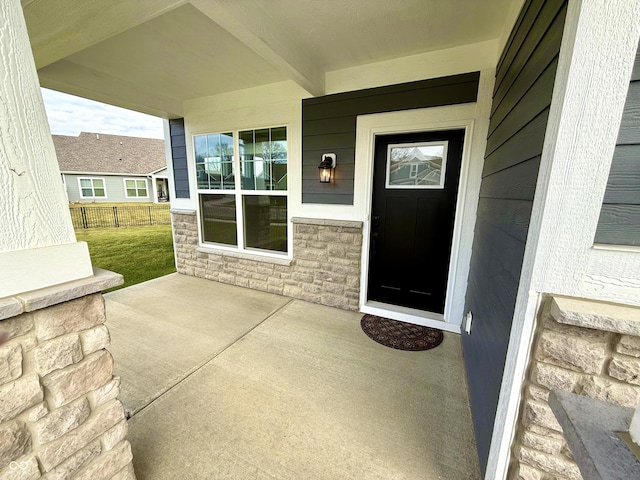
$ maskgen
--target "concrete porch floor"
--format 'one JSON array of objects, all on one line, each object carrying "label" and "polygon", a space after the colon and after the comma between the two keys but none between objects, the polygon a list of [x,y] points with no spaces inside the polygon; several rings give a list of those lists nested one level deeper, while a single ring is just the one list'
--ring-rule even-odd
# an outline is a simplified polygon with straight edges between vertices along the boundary
[{"label": "concrete porch floor", "polygon": [[284,297],[177,274],[173,274],[105,295],[116,373],[122,377],[121,399],[130,415],[129,432],[138,480],[201,479],[275,479],[279,480],[370,479],[424,479],[469,480],[480,478],[468,402],[459,335],[446,333],[443,343],[432,351],[400,352],[375,343],[361,331],[359,322],[362,315]]}]

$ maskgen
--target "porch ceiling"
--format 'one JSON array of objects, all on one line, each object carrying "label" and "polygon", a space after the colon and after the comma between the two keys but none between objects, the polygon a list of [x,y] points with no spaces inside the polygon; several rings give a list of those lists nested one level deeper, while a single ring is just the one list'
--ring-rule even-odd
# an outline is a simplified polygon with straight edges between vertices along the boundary
[{"label": "porch ceiling", "polygon": [[288,80],[292,80],[312,95],[324,94],[324,74],[329,71],[498,38],[504,33],[510,14],[523,0],[405,0],[396,3],[385,0],[329,0],[321,2],[284,0],[255,0],[250,2],[227,0],[21,0],[41,83],[45,87],[164,117],[181,116],[184,100]]}]

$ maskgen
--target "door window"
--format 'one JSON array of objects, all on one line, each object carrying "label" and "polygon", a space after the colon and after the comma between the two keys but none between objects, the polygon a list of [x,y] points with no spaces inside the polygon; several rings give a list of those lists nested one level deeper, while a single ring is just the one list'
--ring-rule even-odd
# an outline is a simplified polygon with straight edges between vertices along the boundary
[{"label": "door window", "polygon": [[420,189],[444,189],[444,184],[448,142],[443,141],[439,142],[425,142],[389,145],[387,151],[386,176],[386,188],[395,189],[415,188]]}]

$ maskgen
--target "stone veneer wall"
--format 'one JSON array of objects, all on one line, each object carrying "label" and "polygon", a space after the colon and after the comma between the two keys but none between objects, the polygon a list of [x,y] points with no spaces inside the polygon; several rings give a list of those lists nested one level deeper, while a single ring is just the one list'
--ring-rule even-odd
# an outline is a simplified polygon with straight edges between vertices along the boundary
[{"label": "stone veneer wall", "polygon": [[[526,380],[517,432],[512,449],[512,461],[509,478],[523,480],[582,479],[580,472],[564,439],[561,428],[547,402],[550,390],[557,389],[582,395],[626,407],[635,407],[640,401],[640,336],[626,334],[630,332],[637,333],[640,323],[634,327],[632,322],[624,322],[627,311],[633,311],[636,317],[639,309],[559,297],[546,299],[538,318],[538,324]],[[601,313],[611,309],[623,313],[619,317]]]},{"label": "stone veneer wall", "polygon": [[283,295],[307,301],[354,311],[359,309],[361,251],[362,247],[362,222],[293,218],[293,260],[275,259],[238,253],[209,252],[198,248],[198,237],[196,213],[172,211],[172,220],[178,272],[225,283]]},{"label": "stone veneer wall", "polygon": [[[112,376],[113,358],[105,349],[111,340],[105,324],[105,308],[101,292],[77,297],[77,293],[55,289],[51,295],[27,300],[25,309],[21,298],[0,299],[0,332],[8,332],[9,339],[0,349],[0,479],[15,479],[134,480],[131,447],[126,439],[127,425],[122,404],[116,398],[119,392],[119,379]],[[103,272],[112,278],[92,292],[122,283],[120,275],[113,283],[113,273]],[[44,301],[46,306],[36,305]]]}]

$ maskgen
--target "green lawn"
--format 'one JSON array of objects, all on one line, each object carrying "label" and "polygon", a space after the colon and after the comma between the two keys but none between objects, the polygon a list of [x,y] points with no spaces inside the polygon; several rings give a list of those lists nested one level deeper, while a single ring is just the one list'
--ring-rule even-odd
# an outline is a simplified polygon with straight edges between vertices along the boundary
[{"label": "green lawn", "polygon": [[171,225],[156,226],[107,228],[76,230],[77,241],[87,241],[93,266],[122,274],[125,281],[123,285],[106,291],[114,290],[132,285],[175,272],[174,255],[172,241]]}]

